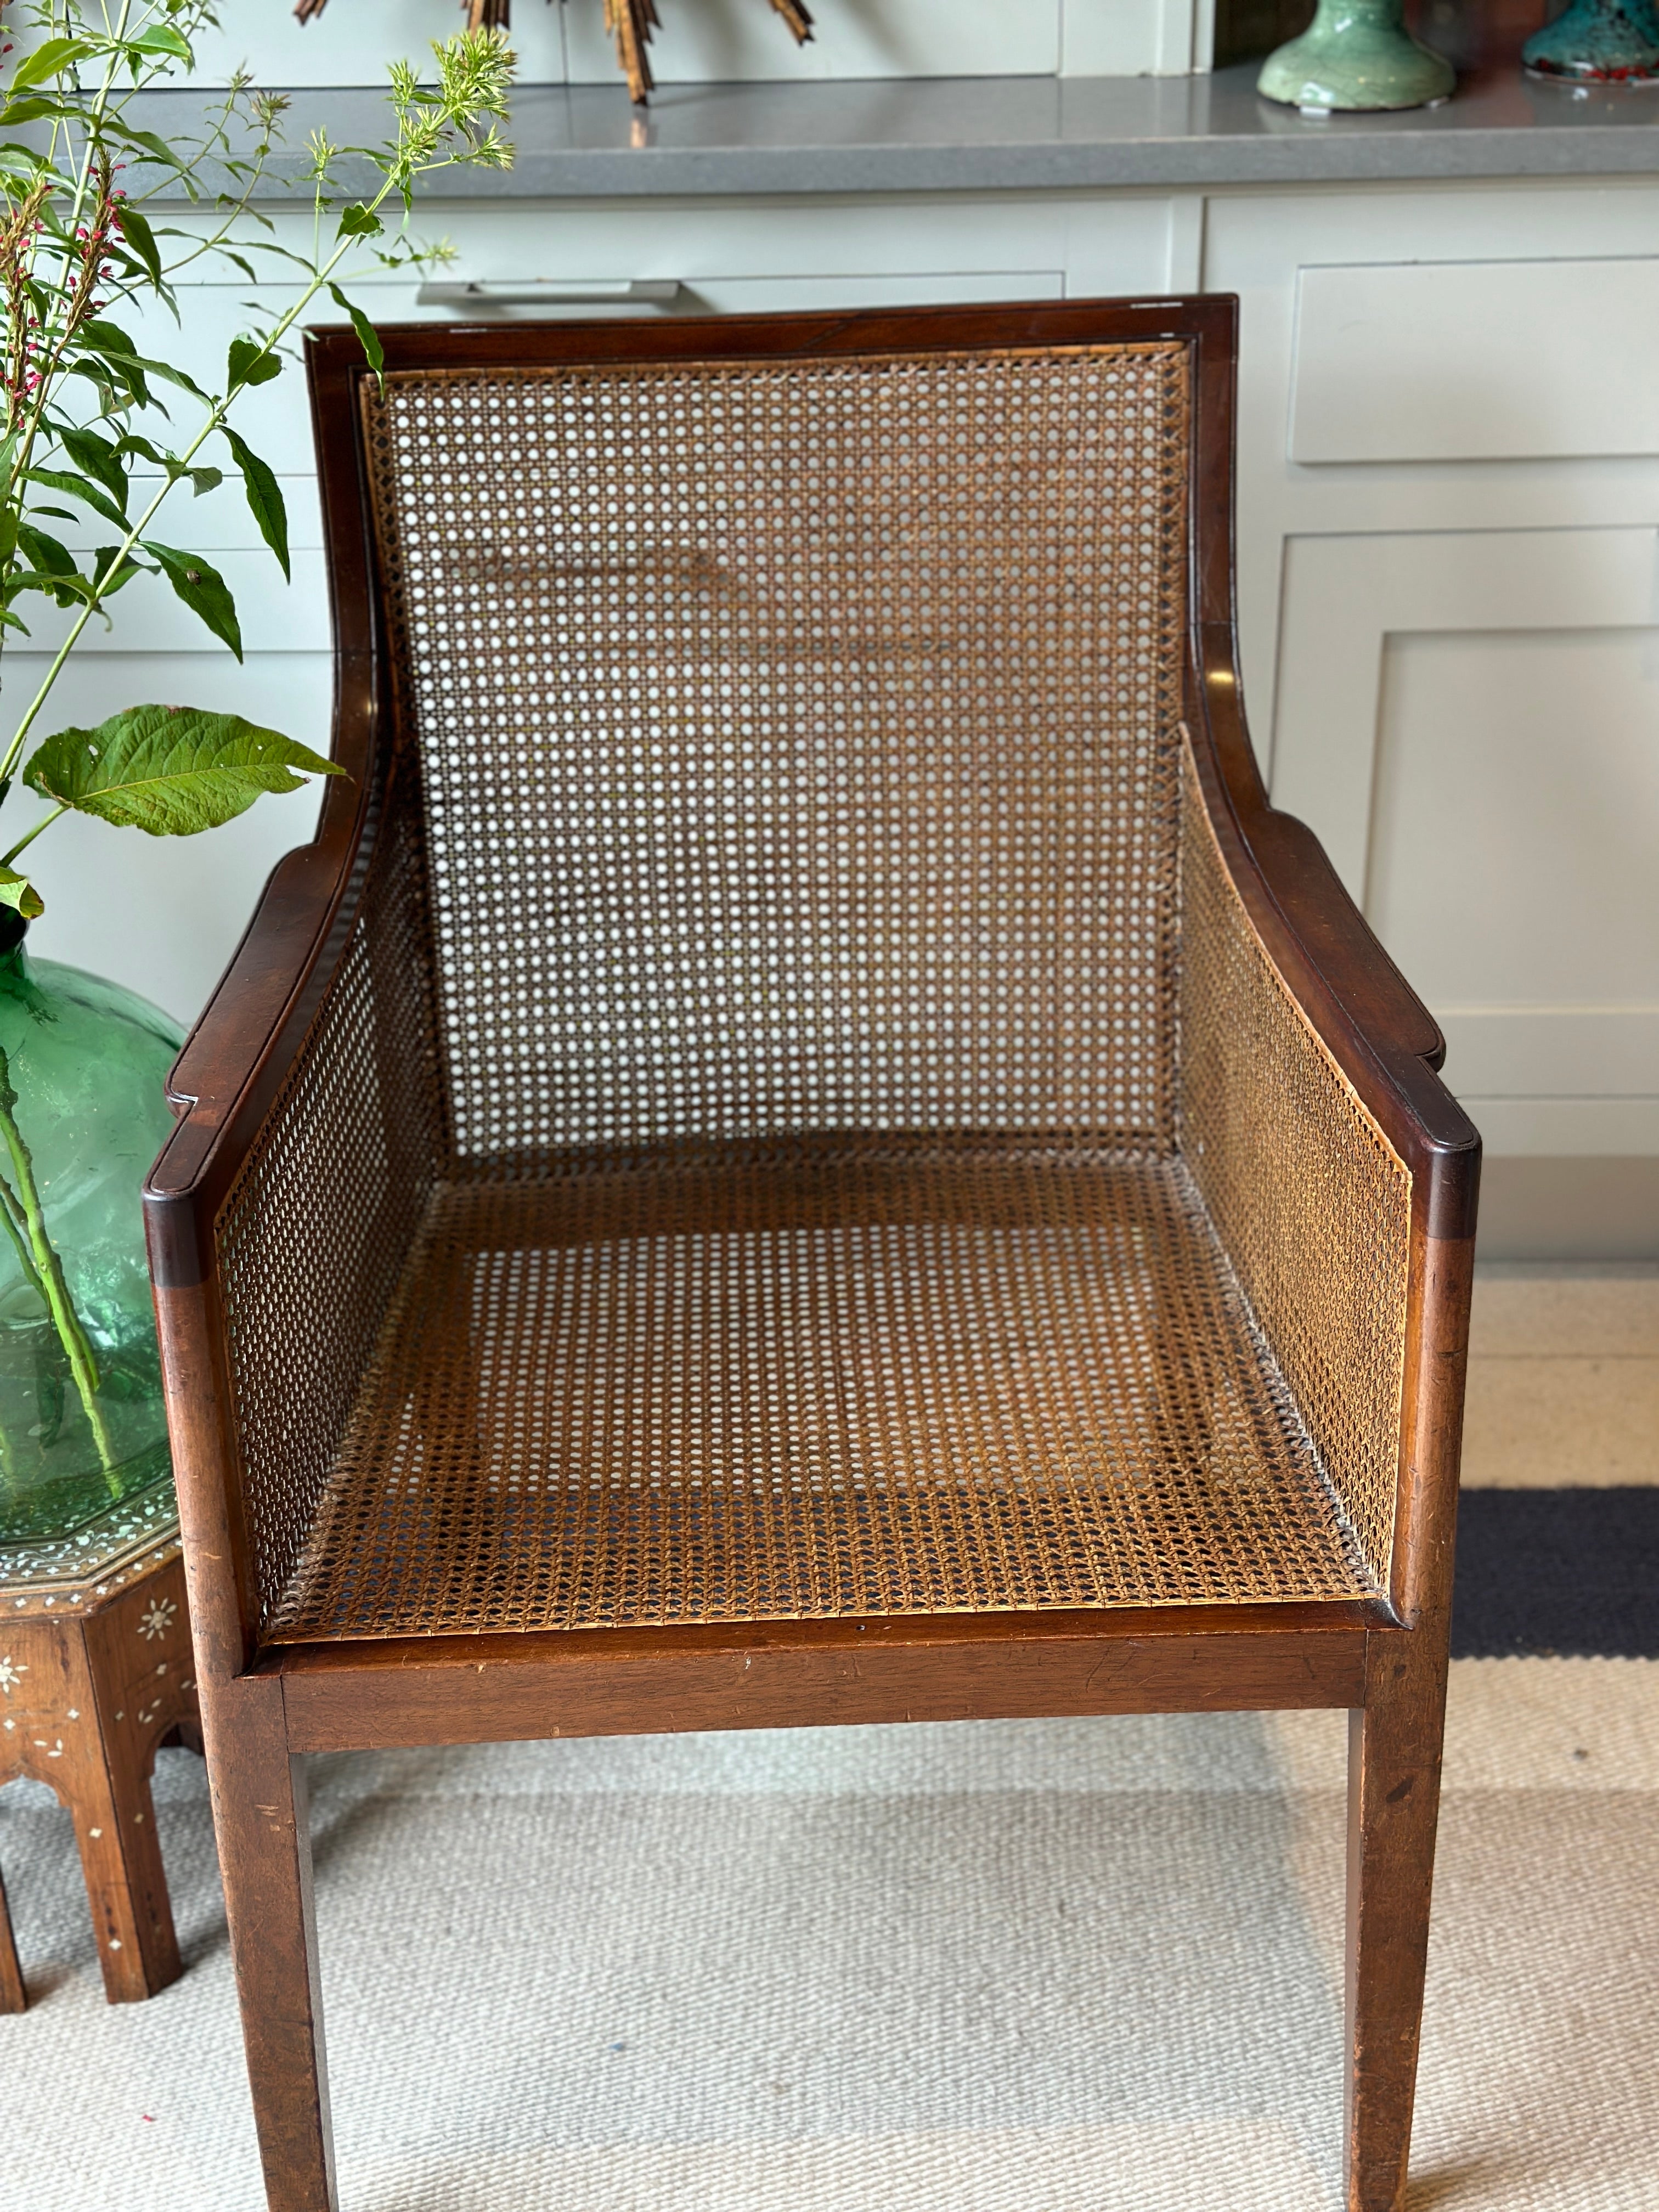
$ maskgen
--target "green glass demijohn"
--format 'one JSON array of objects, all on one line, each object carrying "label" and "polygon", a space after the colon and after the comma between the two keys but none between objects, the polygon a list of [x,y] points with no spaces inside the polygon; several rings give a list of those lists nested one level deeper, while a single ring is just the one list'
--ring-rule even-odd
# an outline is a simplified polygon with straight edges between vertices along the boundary
[{"label": "green glass demijohn", "polygon": [[25,1543],[66,1535],[104,1511],[168,1479],[170,1465],[141,1205],[143,1176],[172,1124],[163,1085],[183,1033],[166,1013],[122,988],[58,963],[29,959],[19,917],[0,909],[0,1542]]},{"label": "green glass demijohn", "polygon": [[1452,65],[1417,40],[1405,27],[1403,0],[1321,0],[1310,29],[1271,53],[1258,76],[1258,90],[1265,96],[1297,107],[1338,111],[1389,110],[1413,107],[1444,99],[1453,91],[1455,79]]}]

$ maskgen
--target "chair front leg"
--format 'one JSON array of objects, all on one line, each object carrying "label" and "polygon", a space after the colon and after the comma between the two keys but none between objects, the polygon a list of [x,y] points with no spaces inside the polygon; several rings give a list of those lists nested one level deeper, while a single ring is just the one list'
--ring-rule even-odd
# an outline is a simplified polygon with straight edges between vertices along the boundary
[{"label": "chair front leg", "polygon": [[1400,2212],[1404,2203],[1424,1989],[1437,1815],[1447,1664],[1446,1634],[1443,1626],[1373,1633],[1368,1639],[1367,1703],[1350,1714],[1346,1993],[1348,2065],[1345,2160],[1348,2212]]},{"label": "chair front leg", "polygon": [[232,1950],[238,1983],[249,2075],[270,2212],[337,2212],[321,2016],[304,1765],[289,1750],[280,1680],[246,1677],[203,1695],[203,1717]]}]

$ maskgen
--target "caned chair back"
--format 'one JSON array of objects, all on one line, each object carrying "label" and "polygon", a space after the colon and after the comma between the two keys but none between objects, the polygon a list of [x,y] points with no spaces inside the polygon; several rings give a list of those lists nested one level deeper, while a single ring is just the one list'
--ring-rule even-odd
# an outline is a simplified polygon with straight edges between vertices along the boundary
[{"label": "caned chair back", "polygon": [[744,1141],[809,1131],[1053,1132],[1146,1156],[1173,1143],[1178,736],[1186,629],[1188,348],[1171,341],[843,357],[403,371],[361,387],[374,520],[401,720],[420,750],[449,1115],[461,1156],[535,1158],[571,1147]]}]

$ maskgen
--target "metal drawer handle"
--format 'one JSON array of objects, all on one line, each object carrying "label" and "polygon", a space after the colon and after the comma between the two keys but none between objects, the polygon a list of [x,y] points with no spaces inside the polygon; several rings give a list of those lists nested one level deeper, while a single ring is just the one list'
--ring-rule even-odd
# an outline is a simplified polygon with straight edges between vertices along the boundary
[{"label": "metal drawer handle", "polygon": [[556,281],[474,280],[422,283],[417,292],[418,306],[474,307],[594,303],[666,305],[674,301],[683,288],[679,280]]}]

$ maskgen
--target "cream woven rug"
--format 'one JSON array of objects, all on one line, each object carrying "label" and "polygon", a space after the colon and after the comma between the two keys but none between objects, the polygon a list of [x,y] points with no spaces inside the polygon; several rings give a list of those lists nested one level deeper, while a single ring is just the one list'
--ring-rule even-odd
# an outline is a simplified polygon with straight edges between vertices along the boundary
[{"label": "cream woven rug", "polygon": [[[318,1895],[346,2212],[1339,2212],[1343,1719],[1321,1714],[918,1727],[342,1757],[317,1762]],[[1659,2194],[1659,1662],[1504,1659],[1455,1665],[1412,2212],[1654,2212]],[[0,1795],[0,1844],[36,2005],[0,2025],[0,2204],[15,2212],[258,2212],[262,2206],[201,1769],[185,1753],[162,1753],[157,1789],[187,1975],[148,2006],[105,2006],[64,1817],[31,1786]]]}]

